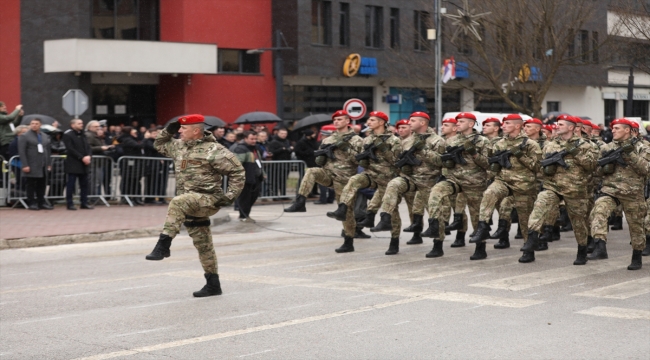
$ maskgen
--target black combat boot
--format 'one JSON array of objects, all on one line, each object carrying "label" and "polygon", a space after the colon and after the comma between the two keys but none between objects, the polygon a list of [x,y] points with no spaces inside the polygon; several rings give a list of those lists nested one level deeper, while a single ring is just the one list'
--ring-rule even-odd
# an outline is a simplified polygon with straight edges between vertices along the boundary
[{"label": "black combat boot", "polygon": [[498,224],[497,230],[488,238],[493,239],[501,239],[505,236],[504,235],[508,236],[508,224],[507,220],[501,219],[499,219]]},{"label": "black combat boot", "polygon": [[548,250],[548,244],[547,242],[540,239],[539,240],[537,246],[538,247],[534,250],[537,251],[543,251]]},{"label": "black combat boot", "polygon": [[413,215],[413,224],[414,228],[413,237],[405,244],[409,245],[422,244],[423,240],[421,236],[423,225],[422,215]]},{"label": "black combat boot", "polygon": [[510,247],[509,237],[507,233],[502,237],[500,238],[497,244],[494,244],[494,248],[497,249],[506,249]]},{"label": "black combat boot", "polygon": [[524,251],[522,256],[520,257],[518,261],[521,263],[529,263],[535,261],[535,255],[534,251]]},{"label": "black combat boot", "polygon": [[450,247],[454,248],[459,247],[463,247],[466,245],[465,242],[465,238],[466,232],[459,231],[457,231],[457,232],[455,241],[452,243]]},{"label": "black combat boot", "polygon": [[642,268],[642,251],[640,250],[633,250],[633,253],[631,263],[627,268],[629,270],[638,270]]},{"label": "black combat boot", "polygon": [[412,238],[408,241],[406,243],[407,245],[411,245],[422,244],[423,242],[423,240],[420,234],[420,232],[414,232]]},{"label": "black combat boot", "polygon": [[443,241],[441,240],[434,240],[433,243],[434,243],[433,247],[431,251],[425,255],[427,259],[428,258],[433,258],[440,257],[444,255],[443,246]]},{"label": "black combat boot", "polygon": [[588,236],[587,248],[586,252],[590,254],[594,251],[595,245],[595,244],[594,240],[592,236]]},{"label": "black combat boot", "polygon": [[369,235],[363,232],[362,229],[364,228],[360,227],[356,227],[355,229],[355,233],[354,238],[360,239],[364,239],[371,238],[371,235]]},{"label": "black combat boot", "polygon": [[477,228],[474,235],[470,238],[469,242],[472,243],[478,243],[489,238],[490,234],[489,235],[490,228],[486,221],[479,221],[478,224]]},{"label": "black combat boot", "polygon": [[613,223],[611,227],[611,230],[622,230],[623,228],[622,216],[615,216],[614,219]]},{"label": "black combat boot", "polygon": [[391,239],[388,250],[385,253],[385,255],[394,255],[398,253],[399,251],[399,238],[391,238]]},{"label": "black combat boot", "polygon": [[450,235],[451,233],[451,231],[446,227],[450,224],[448,222],[444,222],[445,226],[445,230],[444,231],[445,235]]},{"label": "black combat boot", "polygon": [[565,226],[561,227],[560,230],[562,232],[568,232],[573,231],[572,223],[569,221],[568,221]]},{"label": "black combat boot", "polygon": [[647,235],[646,236],[646,244],[644,249],[642,252],[642,256],[649,256],[650,254],[650,234],[649,234]]},{"label": "black combat boot", "polygon": [[587,246],[582,246],[578,245],[578,248],[576,260],[574,261],[573,265],[585,265],[587,262]]},{"label": "black combat boot", "polygon": [[601,239],[595,238],[594,241],[595,245],[594,246],[594,250],[591,255],[590,254],[586,259],[591,260],[608,259],[608,256],[606,247],[606,243],[605,241]]},{"label": "black combat boot", "polygon": [[536,231],[529,231],[528,238],[524,245],[520,250],[521,251],[526,252],[530,252],[536,250],[538,245],[539,237],[539,233]]},{"label": "black combat boot", "polygon": [[550,225],[545,225],[542,227],[542,231],[539,237],[539,241],[550,242],[552,242],[552,235],[553,227]]},{"label": "black combat boot", "polygon": [[612,212],[608,218],[608,226],[610,226],[614,225],[614,216]]},{"label": "black combat boot", "polygon": [[552,235],[552,240],[554,241],[558,241],[561,239],[560,228],[559,226],[553,226]]},{"label": "black combat boot", "polygon": [[471,256],[470,255],[470,260],[479,260],[487,258],[486,247],[486,243],[484,242],[479,242],[481,243],[476,243],[475,253]]},{"label": "black combat boot", "polygon": [[194,292],[193,295],[195,297],[205,297],[210,296],[221,295],[222,291],[220,286],[219,275],[217,274],[204,274],[207,282],[205,286],[199,291]]},{"label": "black combat boot", "polygon": [[557,220],[557,222],[560,227],[565,227],[569,225],[570,223],[570,219],[568,215],[568,211],[567,211],[565,206],[559,208],[559,212],[560,214]]},{"label": "black combat boot", "polygon": [[306,199],[305,197],[299,194],[298,194],[292,205],[284,210],[284,212],[306,212],[306,206],[305,208]]},{"label": "black combat boot", "polygon": [[452,223],[447,226],[446,225],[446,230],[450,230],[450,231],[462,229],[463,217],[463,213],[454,213]]},{"label": "black combat boot", "polygon": [[170,248],[172,240],[170,236],[164,234],[160,234],[159,239],[152,252],[146,256],[146,260],[162,260],[165,258],[170,256]]},{"label": "black combat boot", "polygon": [[518,214],[516,210],[516,209],[513,208],[510,215],[511,217],[511,223],[518,223]]},{"label": "black combat boot", "polygon": [[389,231],[392,230],[392,218],[390,214],[385,212],[380,213],[380,222],[374,227],[370,228],[370,231],[373,232]]},{"label": "black combat boot", "polygon": [[368,212],[366,212],[366,214],[365,219],[356,225],[368,228],[373,228],[375,225],[375,221],[376,213]]},{"label": "black combat boot", "polygon": [[426,231],[421,234],[421,236],[432,238],[438,237],[439,233],[439,220],[434,218],[430,218],[428,219],[429,227]]},{"label": "black combat boot", "polygon": [[327,216],[331,218],[335,219],[339,221],[345,221],[348,208],[348,206],[347,205],[343,203],[339,203],[337,210],[333,212],[327,212]]},{"label": "black combat boot", "polygon": [[411,225],[403,230],[405,232],[417,232],[421,233],[423,229],[423,215],[419,215],[415,214],[413,216],[413,221]]},{"label": "black combat boot", "polygon": [[351,237],[346,237],[348,236],[344,237],[344,242],[342,246],[336,249],[335,248],[335,252],[340,253],[352,252],[354,251],[353,242],[353,238]]},{"label": "black combat boot", "polygon": [[523,239],[523,236],[521,232],[521,228],[519,224],[518,224],[517,228],[517,232],[515,236],[515,239]]}]

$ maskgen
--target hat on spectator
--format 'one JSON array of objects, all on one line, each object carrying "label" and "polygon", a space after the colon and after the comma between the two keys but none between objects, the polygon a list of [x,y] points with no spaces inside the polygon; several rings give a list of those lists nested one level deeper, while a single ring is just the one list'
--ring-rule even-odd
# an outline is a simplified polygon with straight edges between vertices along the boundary
[{"label": "hat on spectator", "polygon": [[506,121],[512,120],[516,120],[523,121],[523,118],[518,114],[507,114],[503,119],[504,123]]},{"label": "hat on spectator", "polygon": [[396,124],[396,128],[400,128],[399,127],[404,125],[409,126],[410,124],[409,125],[409,120],[405,119],[401,119],[403,120],[399,120]]},{"label": "hat on spectator", "polygon": [[530,119],[525,121],[524,124],[534,124],[538,125],[543,126],[543,124],[541,120],[536,118],[532,118]]},{"label": "hat on spectator", "polygon": [[336,117],[345,116],[349,116],[349,115],[346,110],[338,110],[332,114],[332,120]]},{"label": "hat on spectator", "polygon": [[188,115],[182,116],[179,120],[180,124],[182,125],[186,125],[199,124],[204,123],[204,116],[199,114],[191,114],[193,115]]},{"label": "hat on spectator", "polygon": [[388,122],[388,117],[384,112],[378,111],[373,111],[368,115],[371,117],[376,117],[383,120],[383,121]]},{"label": "hat on spectator", "polygon": [[486,119],[482,122],[483,127],[484,126],[488,123],[492,122],[497,123],[500,125],[501,125],[501,123],[499,119],[492,117],[490,117]]},{"label": "hat on spectator", "polygon": [[430,116],[427,113],[419,111],[415,111],[417,112],[413,112],[409,117],[409,118],[414,117],[420,117],[424,118],[428,120],[430,120]]},{"label": "hat on spectator", "polygon": [[476,117],[474,114],[467,112],[461,112],[454,118],[457,120],[463,118],[470,119],[474,121],[477,121]]},{"label": "hat on spectator", "polygon": [[457,124],[457,120],[454,118],[447,118],[442,120],[442,124],[446,123],[450,123]]}]

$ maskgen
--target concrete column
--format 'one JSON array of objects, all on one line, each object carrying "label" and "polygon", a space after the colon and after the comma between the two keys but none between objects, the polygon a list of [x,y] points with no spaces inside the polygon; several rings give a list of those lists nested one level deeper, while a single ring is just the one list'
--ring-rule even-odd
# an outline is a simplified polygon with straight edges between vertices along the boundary
[{"label": "concrete column", "polygon": [[460,99],[460,111],[463,112],[469,112],[474,111],[474,94],[471,90],[467,89],[463,89],[461,90]]},{"label": "concrete column", "polygon": [[380,86],[374,86],[373,98],[374,108],[368,109],[368,113],[372,111],[382,111],[390,116],[390,104],[385,102],[385,95],[388,94],[388,87]]}]

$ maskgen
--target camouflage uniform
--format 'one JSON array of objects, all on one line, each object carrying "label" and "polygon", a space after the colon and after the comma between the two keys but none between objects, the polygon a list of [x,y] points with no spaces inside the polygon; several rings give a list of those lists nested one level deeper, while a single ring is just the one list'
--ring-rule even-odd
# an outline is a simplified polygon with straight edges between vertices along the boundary
[{"label": "camouflage uniform", "polygon": [[567,141],[557,138],[547,143],[543,150],[544,157],[552,153],[562,151],[570,145],[575,146],[578,140],[578,151],[576,155],[567,154],[563,159],[568,166],[567,170],[561,166],[554,166],[558,169],[554,175],[543,175],[543,190],[538,196],[529,220],[529,229],[540,233],[549,213],[556,214],[561,200],[565,201],[578,245],[587,246],[587,222],[589,201],[592,197],[588,187],[588,183],[596,165],[596,157],[589,142],[581,140],[575,135]]},{"label": "camouflage uniform", "polygon": [[[392,133],[386,133],[379,135],[370,132],[368,136],[363,139],[363,147],[381,143],[388,147],[383,151],[376,149],[375,154],[379,160],[375,161],[370,158],[368,167],[362,172],[353,176],[349,179],[342,192],[339,203],[346,204],[349,210],[353,207],[354,202],[357,191],[364,188],[372,188],[376,189],[375,195],[368,205],[367,211],[375,213],[380,208],[382,199],[389,181],[397,176],[399,172],[395,165],[402,151],[402,147],[400,139]],[[400,221],[398,211],[394,210],[391,214],[393,223]],[[399,236],[399,231],[391,231],[391,237],[395,238]]]},{"label": "camouflage uniform", "polygon": [[[607,242],[607,233],[608,229],[607,222],[610,213],[620,204],[625,212],[630,232],[631,243],[634,250],[643,250],[645,246],[645,238],[643,221],[646,214],[646,202],[643,195],[645,180],[650,173],[650,149],[638,141],[633,152],[622,156],[623,160],[627,163],[626,167],[616,165],[613,174],[604,174],[602,166],[598,168],[598,175],[602,175],[602,186],[590,216],[592,237]],[[613,141],[601,148],[601,156],[607,151],[619,148],[625,144],[620,141]]]},{"label": "camouflage uniform", "polygon": [[[514,206],[512,197],[508,196],[500,201],[497,207],[498,214],[499,216],[499,220],[505,220],[507,223],[507,231],[509,232],[511,224],[511,216],[512,210]],[[490,143],[491,148],[488,152],[488,157],[492,157],[494,152],[494,148],[497,142],[503,138],[500,136],[495,136],[494,138],[488,139]],[[494,172],[488,171],[488,180],[493,181],[496,175]]]},{"label": "camouflage uniform", "polygon": [[[335,159],[327,159],[326,163],[320,168],[308,168],[302,180],[299,192],[300,195],[307,197],[313,188],[315,183],[328,187],[332,187],[335,192],[335,201],[340,202],[341,194],[348,180],[357,173],[357,166],[355,157],[361,149],[363,140],[358,136],[355,135],[347,141],[350,145],[347,149],[343,150],[336,148],[333,152]],[[343,223],[344,232],[346,236],[354,237],[356,222],[354,216],[354,208],[350,206],[346,214],[346,219]],[[323,140],[321,146],[330,144],[334,144],[350,136],[354,132],[349,129],[343,133],[335,132],[330,136]]]},{"label": "camouflage uniform", "polygon": [[[469,135],[458,134],[446,141],[445,146],[449,147],[465,145],[466,142],[473,142],[477,152],[476,159],[465,151],[461,154],[467,163],[466,165],[457,164],[451,168],[443,168],[441,180],[432,188],[429,198],[428,204],[430,219],[438,219],[440,240],[444,240],[445,219],[443,218],[444,200],[455,194],[462,194],[466,197],[472,223],[475,229],[478,223],[479,207],[487,182],[487,172],[488,164],[487,157],[490,146],[488,140],[474,131]],[[443,166],[440,157],[436,155],[434,159],[436,166]]]},{"label": "camouflage uniform", "polygon": [[[226,198],[228,202],[234,201],[239,195],[244,187],[245,177],[244,168],[234,154],[218,143],[212,134],[205,132],[203,138],[189,141],[184,141],[172,139],[172,135],[165,129],[159,133],[154,143],[156,150],[163,155],[173,159],[176,172],[176,196],[170,201],[167,215],[162,233],[172,238],[179,233],[181,225],[184,223],[198,252],[203,269],[206,274],[217,274],[217,261],[212,240],[209,217],[217,213],[220,208],[215,203]],[[224,194],[222,181],[224,175],[228,175],[228,189]]]},{"label": "camouflage uniform", "polygon": [[526,140],[521,157],[510,156],[512,167],[508,169],[504,167],[496,174],[494,182],[485,191],[480,207],[480,221],[488,222],[498,202],[509,196],[513,197],[513,202],[519,216],[519,223],[525,240],[527,239],[528,221],[537,192],[537,183],[536,179],[541,157],[541,151],[538,144],[534,141],[529,141],[525,135],[520,134],[514,138],[505,137],[497,142],[494,147],[494,152],[511,149],[522,145]]}]

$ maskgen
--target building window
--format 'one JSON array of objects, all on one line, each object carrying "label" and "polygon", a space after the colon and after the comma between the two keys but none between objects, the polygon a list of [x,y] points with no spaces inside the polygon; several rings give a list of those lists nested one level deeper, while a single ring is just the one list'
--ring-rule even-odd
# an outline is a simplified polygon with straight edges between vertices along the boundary
[{"label": "building window", "polygon": [[400,44],[399,34],[400,34],[399,30],[400,24],[399,17],[399,13],[400,13],[398,8],[391,8],[390,11],[390,47],[394,49],[398,49]]},{"label": "building window", "polygon": [[609,126],[609,123],[616,118],[617,108],[617,100],[611,99],[605,99],[604,102],[605,112],[604,110],[605,120],[605,124]]},{"label": "building window", "polygon": [[560,110],[560,102],[556,101],[547,101],[547,106],[546,112],[559,112]]},{"label": "building window", "polygon": [[598,32],[593,31],[595,32],[592,32],[592,59],[593,63],[598,64],[599,62],[599,47]]},{"label": "building window", "polygon": [[218,49],[219,72],[226,73],[247,73],[256,74],[260,73],[260,54],[247,54],[246,50],[226,49]]},{"label": "building window", "polygon": [[340,109],[343,103],[352,98],[356,98],[362,100],[366,105],[368,109],[374,109],[373,99],[374,87],[349,87],[327,86],[292,86],[284,85],[284,120],[298,120],[303,118],[312,114],[325,113],[332,113]]},{"label": "building window", "polygon": [[350,20],[349,3],[340,3],[340,7],[339,38],[339,44],[342,46],[350,46]]},{"label": "building window", "polygon": [[383,8],[376,6],[366,6],[365,12],[366,30],[366,38],[365,43],[366,47],[375,48],[383,48]]},{"label": "building window", "polygon": [[92,0],[92,10],[91,29],[93,38],[104,39],[145,40],[158,40],[158,0]]},{"label": "building window", "polygon": [[575,39],[576,35],[574,30],[569,30],[568,38],[567,51],[567,57],[573,61],[572,57],[575,57]]},{"label": "building window", "polygon": [[430,15],[428,12],[420,11],[414,11],[414,28],[415,30],[414,47],[415,50],[424,51],[430,48],[427,38],[427,30],[429,26],[430,22]]},{"label": "building window", "polygon": [[585,63],[588,62],[589,58],[589,32],[586,30],[580,30],[578,35],[579,39],[579,43],[580,48],[579,52],[580,56],[580,60]]},{"label": "building window", "polygon": [[312,0],[312,21],[311,40],[312,44],[331,45],[331,1]]},{"label": "building window", "polygon": [[[632,114],[626,114],[625,117],[638,117],[645,121],[649,121],[649,107],[650,101],[642,100],[633,100],[632,105]],[[623,109],[627,110],[627,104],[628,100],[623,100]]]}]

